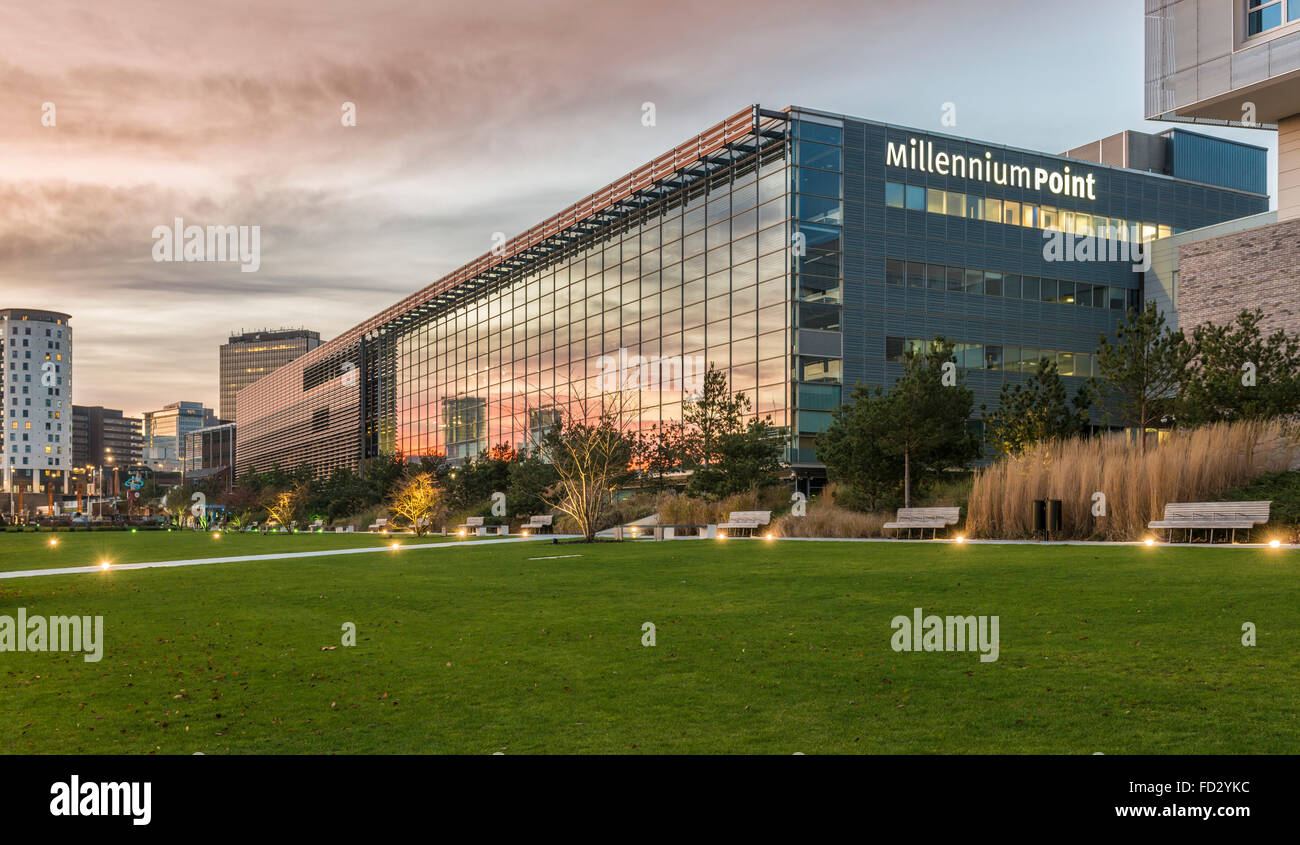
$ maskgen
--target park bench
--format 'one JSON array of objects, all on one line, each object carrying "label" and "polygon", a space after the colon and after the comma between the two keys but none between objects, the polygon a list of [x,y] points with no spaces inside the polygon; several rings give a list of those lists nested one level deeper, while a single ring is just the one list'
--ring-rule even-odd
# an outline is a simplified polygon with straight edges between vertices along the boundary
[{"label": "park bench", "polygon": [[324,521],[318,519],[310,524],[308,527],[308,530],[313,533],[320,529],[324,529]]},{"label": "park bench", "polygon": [[922,507],[918,508],[898,508],[895,521],[885,523],[882,528],[896,530],[907,529],[910,537],[911,529],[920,529],[922,538],[926,527],[932,529],[932,538],[937,537],[937,530],[956,524],[960,518],[960,507]]},{"label": "park bench", "polygon": [[457,527],[459,533],[472,533],[478,536],[485,536],[487,532],[485,525],[485,517],[477,516],[479,517],[468,517],[465,523]]},{"label": "park bench", "polygon": [[386,531],[387,529],[388,522],[387,518],[378,518],[375,523],[371,524],[367,530],[371,532],[380,531]]},{"label": "park bench", "polygon": [[1168,529],[1168,539],[1172,542],[1172,534],[1174,529],[1186,529],[1188,542],[1194,529],[1209,529],[1209,542],[1213,543],[1214,529],[1232,530],[1231,541],[1235,543],[1235,530],[1240,529],[1250,530],[1254,525],[1268,523],[1271,501],[1245,501],[1233,502],[1166,503],[1163,519],[1151,521],[1148,527],[1154,529]]},{"label": "park bench", "polygon": [[771,511],[738,511],[730,513],[727,522],[716,526],[719,530],[728,532],[745,531],[750,535],[762,526],[769,524],[771,520]]},{"label": "park bench", "polygon": [[521,527],[523,531],[537,534],[550,533],[553,529],[553,523],[554,517],[552,514],[530,515],[528,522]]}]

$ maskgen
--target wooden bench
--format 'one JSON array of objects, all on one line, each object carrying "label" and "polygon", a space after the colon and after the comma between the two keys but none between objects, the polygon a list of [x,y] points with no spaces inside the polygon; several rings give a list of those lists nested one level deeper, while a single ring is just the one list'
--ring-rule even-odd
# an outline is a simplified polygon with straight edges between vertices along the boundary
[{"label": "wooden bench", "polygon": [[740,511],[729,513],[728,521],[716,527],[721,531],[747,531],[751,535],[759,528],[771,522],[771,511]]},{"label": "wooden bench", "polygon": [[367,530],[371,532],[378,531],[387,531],[387,526],[388,522],[387,518],[378,518],[375,523],[370,525]]},{"label": "wooden bench", "polygon": [[1215,529],[1232,530],[1231,541],[1235,543],[1235,530],[1240,529],[1249,530],[1257,525],[1268,523],[1271,501],[1245,501],[1233,502],[1166,503],[1163,519],[1151,521],[1147,527],[1154,529],[1168,529],[1168,538],[1171,542],[1174,529],[1186,529],[1188,542],[1193,529],[1208,529],[1211,544]]},{"label": "wooden bench", "polygon": [[530,516],[528,522],[522,526],[522,530],[526,532],[542,534],[549,533],[553,530],[553,524],[554,516],[551,514],[543,514]]},{"label": "wooden bench", "polygon": [[907,529],[910,533],[912,529],[921,529],[922,539],[925,527],[932,529],[932,538],[937,537],[937,530],[956,524],[960,518],[960,507],[922,507],[918,508],[900,508],[897,512],[895,521],[885,523],[882,528],[896,530]]},{"label": "wooden bench", "polygon": [[485,517],[477,516],[479,517],[468,517],[465,523],[457,527],[458,533],[464,534],[472,532],[478,536],[486,536]]}]

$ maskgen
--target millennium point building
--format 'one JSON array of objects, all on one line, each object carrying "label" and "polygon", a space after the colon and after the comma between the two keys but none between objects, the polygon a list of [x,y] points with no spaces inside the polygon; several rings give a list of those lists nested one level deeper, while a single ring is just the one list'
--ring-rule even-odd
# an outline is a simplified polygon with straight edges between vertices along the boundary
[{"label": "millennium point building", "polygon": [[73,461],[73,439],[71,411],[72,377],[72,331],[67,314],[39,309],[0,309],[0,386],[3,393],[3,406],[0,410],[0,466],[4,492],[13,492],[20,487],[27,491],[69,491]]},{"label": "millennium point building", "polygon": [[236,397],[239,391],[266,375],[320,345],[320,333],[303,329],[254,330],[230,335],[227,343],[221,345],[219,353],[219,371],[220,389],[218,415],[223,421],[234,421],[236,417]]},{"label": "millennium point building", "polygon": [[380,454],[437,455],[463,461],[500,444],[527,449],[563,414],[579,416],[610,386],[628,388],[631,424],[645,430],[679,418],[703,363],[715,365],[784,433],[786,462],[801,476],[818,476],[814,439],[854,385],[890,384],[901,372],[899,357],[940,334],[952,341],[978,404],[995,405],[1002,383],[1027,378],[1043,355],[1056,361],[1069,382],[1091,375],[1097,342],[1143,295],[1136,256],[1150,240],[1266,210],[1261,149],[1216,156],[1216,140],[1187,132],[1195,154],[1171,138],[1152,138],[1143,170],[1106,163],[1083,147],[1071,158],[794,107],[776,111],[754,106],[736,114],[241,391],[237,408],[240,471],[310,463],[321,473]]}]

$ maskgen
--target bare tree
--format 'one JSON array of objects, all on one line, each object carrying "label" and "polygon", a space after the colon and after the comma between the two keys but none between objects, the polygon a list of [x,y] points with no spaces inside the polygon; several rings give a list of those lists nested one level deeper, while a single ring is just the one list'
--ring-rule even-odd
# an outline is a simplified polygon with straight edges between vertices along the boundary
[{"label": "bare tree", "polygon": [[421,536],[430,529],[435,518],[439,516],[444,507],[445,497],[442,490],[437,484],[433,474],[427,472],[414,475],[398,487],[390,504],[391,512],[409,523],[417,536]]},{"label": "bare tree", "polygon": [[547,433],[542,442],[542,456],[554,467],[558,480],[542,498],[550,506],[571,518],[586,541],[591,542],[610,508],[615,490],[632,475],[633,439],[624,429],[628,400],[624,393],[601,394],[598,407],[585,397],[575,398],[565,419]]}]

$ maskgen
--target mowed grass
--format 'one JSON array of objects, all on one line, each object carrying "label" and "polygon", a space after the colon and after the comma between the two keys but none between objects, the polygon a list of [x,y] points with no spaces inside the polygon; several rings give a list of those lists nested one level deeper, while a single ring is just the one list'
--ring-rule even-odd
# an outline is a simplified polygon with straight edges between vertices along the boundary
[{"label": "mowed grass", "polygon": [[[0,750],[9,753],[777,753],[1295,753],[1300,750],[1300,554],[1292,550],[971,545],[726,540],[587,544],[528,543],[0,580],[0,613],[104,615],[106,645],[102,663],[86,663],[78,653],[0,653]],[[894,653],[890,620],[919,606],[936,615],[1000,615],[1000,659],[981,664],[976,653]],[[152,536],[155,559],[177,558],[189,538]],[[1242,646],[1242,623],[1257,625],[1258,646]],[[341,646],[341,625],[356,624],[356,647]],[[657,646],[642,646],[644,622],[656,624]]]},{"label": "mowed grass", "polygon": [[[154,531],[136,532],[18,532],[0,533],[0,572],[53,568],[95,566],[106,560],[114,564],[156,561],[388,546],[392,541],[415,542],[413,535],[308,533],[263,535],[253,532],[225,532],[217,538],[213,533],[194,531]],[[467,542],[475,539],[427,535],[418,542]]]}]

